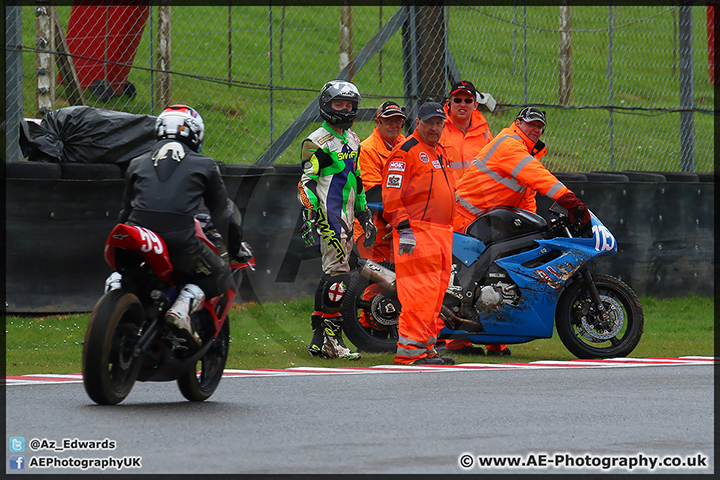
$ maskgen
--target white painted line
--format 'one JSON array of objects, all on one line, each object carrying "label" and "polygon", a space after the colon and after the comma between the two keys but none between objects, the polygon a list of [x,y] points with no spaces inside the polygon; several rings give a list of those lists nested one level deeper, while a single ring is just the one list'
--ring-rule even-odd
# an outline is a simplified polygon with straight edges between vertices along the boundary
[{"label": "white painted line", "polygon": [[[622,358],[591,360],[578,360],[562,361],[544,360],[527,363],[467,363],[455,365],[421,365],[417,366],[405,365],[377,365],[366,367],[293,367],[285,369],[226,369],[223,373],[223,377],[245,377],[316,375],[337,375],[383,373],[442,372],[480,371],[518,369],[532,370],[566,368],[608,368],[649,367],[683,365],[707,365],[712,364],[716,361],[715,357],[695,356],[688,356],[677,358]],[[82,377],[80,373],[73,374],[37,374],[5,377],[5,386],[18,385],[40,385],[70,383],[82,383]]]}]

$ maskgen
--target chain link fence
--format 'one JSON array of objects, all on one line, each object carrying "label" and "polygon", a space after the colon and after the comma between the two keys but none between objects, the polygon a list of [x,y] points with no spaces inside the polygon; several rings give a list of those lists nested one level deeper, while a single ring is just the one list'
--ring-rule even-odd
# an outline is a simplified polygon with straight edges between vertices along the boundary
[{"label": "chain link fence", "polygon": [[392,99],[407,106],[411,115],[424,100],[443,100],[451,83],[464,78],[497,100],[495,112],[486,114],[493,134],[508,126],[523,104],[539,105],[547,111],[549,124],[543,139],[550,149],[543,161],[552,171],[713,171],[714,95],[709,37],[712,31],[708,6],[485,6],[454,4],[441,7],[382,5],[297,6],[290,2],[272,2],[266,6],[177,6],[126,2],[123,6],[21,6],[5,8],[6,97],[8,158],[12,160],[19,118],[40,118],[50,110],[81,104],[131,113],[157,115],[165,105],[184,102],[199,110],[206,122],[204,153],[226,163],[290,164],[299,162],[299,138],[318,126],[316,97],[324,82],[334,78],[352,79],[363,95],[363,112],[354,128],[363,139],[373,130],[372,113],[381,102]]}]

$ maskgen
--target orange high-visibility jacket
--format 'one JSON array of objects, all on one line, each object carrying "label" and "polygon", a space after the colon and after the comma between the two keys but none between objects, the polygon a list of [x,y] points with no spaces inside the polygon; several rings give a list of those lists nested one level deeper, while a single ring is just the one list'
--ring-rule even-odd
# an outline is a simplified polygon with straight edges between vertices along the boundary
[{"label": "orange high-visibility jacket", "polygon": [[[376,128],[374,128],[372,134],[360,144],[360,150],[358,160],[366,196],[368,202],[382,202],[382,194],[383,168],[392,150],[392,146],[387,145]],[[355,220],[354,237],[361,258],[369,258],[375,261],[392,261],[392,247],[390,239],[382,240],[391,231],[386,227],[387,222],[379,216],[374,213],[373,220],[378,231],[376,237],[375,244],[369,248],[364,247],[362,243],[363,230],[357,218]],[[405,141],[405,136],[400,133],[395,144],[395,146]]]},{"label": "orange high-visibility jacket", "polygon": [[483,147],[493,139],[487,120],[477,109],[472,113],[471,120],[471,124],[466,133],[457,128],[451,119],[448,105],[446,103],[444,110],[446,115],[445,124],[439,143],[443,145],[446,149],[449,161],[449,165],[453,170],[458,180],[471,165],[473,159]]},{"label": "orange high-visibility jacket", "polygon": [[406,228],[411,220],[420,220],[441,225],[451,225],[455,212],[455,193],[456,185],[454,176],[448,167],[444,148],[439,144],[433,147],[423,142],[416,131],[405,141],[394,148],[383,170],[383,179],[382,191],[384,210],[384,218],[395,228]]},{"label": "orange high-visibility jacket", "polygon": [[471,211],[473,207],[483,210],[500,205],[517,207],[533,212],[537,210],[535,196],[536,191],[555,200],[570,190],[544,167],[539,159],[548,151],[540,140],[536,146],[514,123],[504,129],[487,145],[479,153],[472,163],[472,167],[465,172],[458,182],[457,195],[459,205]]},{"label": "orange high-visibility jacket", "polygon": [[[364,188],[366,193],[373,187],[381,185],[383,180],[383,168],[392,150],[393,146],[388,147],[376,128],[374,128],[372,134],[360,144],[359,162],[363,181]],[[405,136],[400,133],[395,145],[405,142]]]}]

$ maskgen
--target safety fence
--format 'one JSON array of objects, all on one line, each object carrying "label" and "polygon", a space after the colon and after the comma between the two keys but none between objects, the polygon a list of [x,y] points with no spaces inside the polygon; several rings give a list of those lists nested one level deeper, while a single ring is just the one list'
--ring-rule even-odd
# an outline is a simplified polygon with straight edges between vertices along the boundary
[{"label": "safety fence", "polygon": [[507,126],[523,104],[539,105],[548,112],[549,126],[543,138],[550,150],[543,160],[550,170],[576,172],[637,170],[706,172],[714,169],[714,57],[714,4],[627,6],[564,6],[482,5],[448,1],[431,7],[395,2],[358,6],[346,1],[334,6],[286,1],[257,5],[174,6],[167,2],[124,1],[121,6],[90,6],[81,1],[72,6],[53,6],[48,2],[5,7],[7,159],[18,160],[17,125],[23,117],[41,118],[48,111],[81,104],[131,113],[156,115],[169,103],[187,103],[202,113],[207,128],[204,153],[229,164],[297,164],[300,137],[317,127],[317,94],[327,79],[350,78],[363,93],[362,114],[354,128],[362,138],[371,133],[373,108],[389,98],[405,105],[412,114],[425,99],[443,100],[451,83],[465,78],[498,101],[494,113],[486,113],[493,134]]}]

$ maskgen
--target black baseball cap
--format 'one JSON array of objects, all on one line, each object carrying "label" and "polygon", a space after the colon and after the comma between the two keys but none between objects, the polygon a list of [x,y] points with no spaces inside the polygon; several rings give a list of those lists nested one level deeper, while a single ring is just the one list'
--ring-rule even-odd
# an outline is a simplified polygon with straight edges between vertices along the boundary
[{"label": "black baseball cap", "polygon": [[459,92],[465,92],[469,94],[474,97],[476,97],[477,91],[475,87],[471,82],[463,80],[454,84],[453,85],[450,91],[450,95],[453,95]]},{"label": "black baseball cap", "polygon": [[526,107],[521,110],[516,118],[517,120],[521,120],[525,122],[540,121],[546,127],[546,119],[545,112],[535,107]]},{"label": "black baseball cap", "polygon": [[434,102],[427,102],[420,107],[417,118],[423,121],[426,121],[431,118],[436,117],[442,117],[444,120],[446,117],[442,105],[438,103]]},{"label": "black baseball cap", "polygon": [[394,116],[401,116],[406,119],[407,118],[404,107],[398,106],[400,105],[393,101],[386,101],[379,106],[376,112],[375,118],[386,118]]}]

